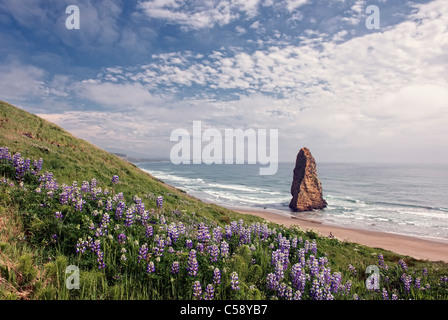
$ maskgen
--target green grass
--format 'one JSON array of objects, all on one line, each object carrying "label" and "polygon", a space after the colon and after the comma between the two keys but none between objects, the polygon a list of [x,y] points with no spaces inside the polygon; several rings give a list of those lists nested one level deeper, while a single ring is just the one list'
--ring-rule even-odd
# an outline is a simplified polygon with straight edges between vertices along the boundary
[{"label": "green grass", "polygon": [[[39,184],[36,177],[30,177],[21,187],[6,163],[0,163],[0,178],[7,178],[14,186],[0,182],[0,299],[193,299],[192,284],[199,279],[203,289],[213,281],[213,270],[218,267],[222,274],[222,282],[215,286],[215,299],[272,299],[276,293],[266,289],[266,277],[275,270],[271,263],[271,254],[278,246],[279,235],[289,239],[315,240],[318,248],[316,258],[327,259],[331,273],[341,273],[343,283],[351,283],[350,294],[335,293],[335,299],[350,299],[357,296],[363,299],[382,299],[381,292],[367,291],[365,270],[370,265],[378,265],[378,254],[382,254],[389,269],[381,269],[381,287],[405,299],[448,299],[448,285],[439,278],[448,274],[448,264],[440,262],[435,263],[402,256],[389,251],[322,237],[311,231],[304,231],[297,227],[288,228],[270,223],[251,215],[243,215],[213,204],[205,203],[152,177],[135,166],[101,149],[73,136],[57,126],[4,102],[0,102],[0,147],[8,147],[12,154],[18,152],[25,158],[44,160],[42,172],[52,172],[61,186],[84,181],[98,180],[98,186],[114,195],[123,193],[126,204],[132,203],[135,196],[139,197],[151,213],[149,221],[154,225],[154,237],[146,238],[144,225],[124,226],[122,219],[111,219],[108,229],[112,238],[100,237],[106,265],[105,269],[99,269],[95,254],[80,254],[75,252],[75,246],[79,238],[94,237],[94,231],[89,228],[91,222],[98,227],[105,215],[104,204],[110,195],[101,195],[99,199],[87,199],[82,211],[76,211],[73,205],[60,203],[59,191],[53,196],[35,191]],[[199,272],[197,276],[187,276],[185,269],[189,253],[186,247],[187,240],[194,239],[201,223],[211,229],[228,226],[231,222],[241,220],[248,229],[256,223],[266,225],[271,231],[269,238],[264,240],[252,237],[249,243],[241,245],[239,237],[229,238],[230,256],[211,263],[207,254],[198,254]],[[183,223],[188,230],[171,247],[172,253],[166,245],[164,255],[158,259],[154,254],[159,238],[168,240],[168,226]],[[152,274],[145,273],[145,266],[137,262],[140,246],[147,241],[152,256],[147,259],[156,264],[156,272]],[[64,272],[69,264],[80,267],[80,290],[69,290],[65,284],[68,275]],[[422,280],[422,285],[429,285],[430,289],[423,290],[413,287],[407,292],[401,279],[404,272]],[[284,286],[291,286],[291,265],[299,260],[297,250],[290,254],[290,263],[285,273]],[[230,290],[230,276],[233,271],[239,275],[240,291]],[[179,274],[173,276],[169,270],[174,260],[183,265]],[[119,244],[116,239],[121,231],[126,233],[127,244]],[[164,196],[163,210],[156,207],[156,196]],[[402,259],[410,270],[403,271],[396,263]],[[311,283],[308,283],[303,298],[310,298]],[[57,210],[64,214],[64,220],[58,221],[54,215]],[[114,174],[120,177],[119,184],[112,184],[111,178]],[[121,260],[123,247],[126,251],[127,262]],[[423,269],[428,269],[428,275],[423,275]],[[51,238],[57,234],[57,241]],[[306,259],[311,259],[309,252]]]}]

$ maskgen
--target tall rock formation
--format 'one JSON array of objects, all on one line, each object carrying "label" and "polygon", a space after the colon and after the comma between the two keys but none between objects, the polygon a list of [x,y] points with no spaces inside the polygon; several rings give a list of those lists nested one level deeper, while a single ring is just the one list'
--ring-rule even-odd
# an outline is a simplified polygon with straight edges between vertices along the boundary
[{"label": "tall rock formation", "polygon": [[297,212],[310,211],[317,209],[322,209],[326,207],[327,203],[323,198],[322,186],[317,176],[316,162],[308,148],[304,147],[299,152],[296,159],[296,164],[293,173],[293,180],[291,190],[292,199],[289,206],[292,210]]}]

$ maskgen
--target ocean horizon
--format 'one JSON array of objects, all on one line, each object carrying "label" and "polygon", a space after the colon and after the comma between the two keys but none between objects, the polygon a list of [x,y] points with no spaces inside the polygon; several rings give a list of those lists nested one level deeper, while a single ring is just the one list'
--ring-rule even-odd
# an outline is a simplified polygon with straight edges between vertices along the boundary
[{"label": "ocean horizon", "polygon": [[232,209],[238,209],[270,212],[274,214],[290,215],[331,225],[365,230],[378,231],[425,238],[448,240],[448,164],[380,163],[317,163],[318,176],[322,184],[324,198],[328,203],[327,208],[311,212],[293,213],[288,206],[291,199],[290,191],[295,163],[279,162],[277,174],[270,176],[259,176],[259,165],[240,164],[227,165],[185,164],[175,165],[168,161],[152,161],[135,164],[140,168],[166,183],[206,202],[211,202]]}]

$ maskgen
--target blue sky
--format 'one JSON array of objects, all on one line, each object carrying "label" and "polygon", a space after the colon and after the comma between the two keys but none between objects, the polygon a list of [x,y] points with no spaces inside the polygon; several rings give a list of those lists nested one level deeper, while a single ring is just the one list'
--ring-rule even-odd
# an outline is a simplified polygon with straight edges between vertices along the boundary
[{"label": "blue sky", "polygon": [[[448,162],[448,7],[445,0],[422,1],[362,0],[283,0],[203,0],[197,1],[175,0],[121,1],[82,0],[1,0],[0,8],[0,98],[36,114],[109,151],[144,157],[168,157],[173,143],[169,141],[170,132],[178,128],[192,129],[192,122],[201,120],[204,128],[279,129],[279,161],[293,161],[300,147],[308,146],[318,161],[395,161]],[[64,24],[69,15],[64,12],[68,5],[78,5],[80,12],[80,30],[68,30]],[[368,5],[376,5],[380,10],[380,30],[371,30],[366,27]]]}]

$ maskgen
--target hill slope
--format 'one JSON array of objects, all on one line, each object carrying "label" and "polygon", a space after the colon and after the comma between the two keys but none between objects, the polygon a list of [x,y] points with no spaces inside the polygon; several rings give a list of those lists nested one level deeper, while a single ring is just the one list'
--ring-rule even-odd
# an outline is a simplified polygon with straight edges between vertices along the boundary
[{"label": "hill slope", "polygon": [[[249,215],[242,215],[212,204],[207,204],[159,181],[133,165],[70,134],[57,126],[4,102],[0,102],[0,299],[236,299],[377,299],[392,298],[415,299],[448,299],[448,264],[419,261],[387,251],[318,236],[315,232],[275,225]],[[67,267],[79,270],[78,282],[67,284]],[[367,266],[376,265],[378,278],[366,275]],[[370,290],[372,279],[377,290]]]},{"label": "hill slope", "polygon": [[164,196],[165,205],[173,209],[178,209],[180,203],[184,210],[186,203],[190,210],[197,210],[204,214],[210,214],[228,223],[230,218],[237,218],[241,215],[224,208],[210,204],[205,205],[200,201],[171,186],[167,185],[130,163],[81,139],[75,137],[58,126],[43,119],[0,100],[0,147],[9,147],[11,154],[18,152],[25,158],[35,159],[44,158],[42,172],[49,171],[57,177],[59,182],[70,184],[74,181],[88,181],[93,178],[103,183],[108,183],[113,175],[118,175],[120,179],[120,184],[117,191],[131,196],[136,195],[141,196],[146,193]]}]

